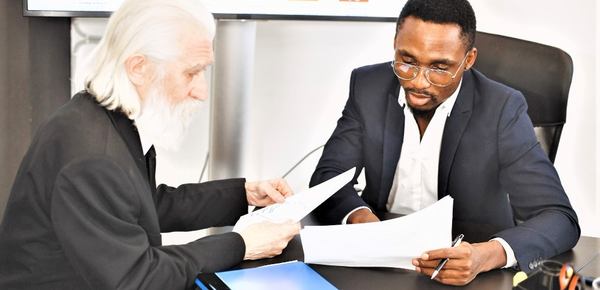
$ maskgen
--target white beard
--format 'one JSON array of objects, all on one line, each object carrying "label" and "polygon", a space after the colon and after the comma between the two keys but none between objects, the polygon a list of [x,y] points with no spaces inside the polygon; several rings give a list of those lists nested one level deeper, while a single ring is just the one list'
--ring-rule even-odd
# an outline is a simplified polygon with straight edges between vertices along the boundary
[{"label": "white beard", "polygon": [[149,91],[145,101],[143,102],[141,112],[138,118],[135,119],[135,123],[139,130],[146,140],[151,141],[154,146],[169,151],[177,151],[181,146],[194,116],[203,106],[203,102],[195,99],[187,100],[175,105],[170,104],[165,93],[163,85],[155,85]]}]

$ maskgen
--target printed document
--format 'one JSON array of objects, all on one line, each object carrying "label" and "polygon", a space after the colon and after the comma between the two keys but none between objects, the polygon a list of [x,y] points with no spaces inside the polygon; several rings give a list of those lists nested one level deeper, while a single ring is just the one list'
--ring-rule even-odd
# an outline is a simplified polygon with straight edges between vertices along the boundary
[{"label": "printed document", "polygon": [[370,223],[324,226],[306,226],[301,231],[301,236],[305,263],[339,266],[364,267],[391,267],[415,270],[411,259],[421,256],[425,251],[451,246],[451,238],[453,200],[451,196],[446,196],[437,202],[417,212],[401,217],[380,222]]},{"label": "printed document", "polygon": [[354,176],[356,169],[352,168],[341,174],[313,187],[286,198],[283,203],[277,203],[252,212],[240,217],[233,230],[237,232],[252,224],[264,221],[279,222],[283,222],[287,220],[298,222],[345,185],[349,183]]}]

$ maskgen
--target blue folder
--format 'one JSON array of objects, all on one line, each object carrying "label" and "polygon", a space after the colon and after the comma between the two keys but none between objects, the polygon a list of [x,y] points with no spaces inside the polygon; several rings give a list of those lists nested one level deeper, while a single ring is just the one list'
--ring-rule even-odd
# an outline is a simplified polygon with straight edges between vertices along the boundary
[{"label": "blue folder", "polygon": [[[214,273],[215,275],[207,279],[207,274],[199,274],[195,284],[202,290],[225,289],[230,289],[235,290],[239,289],[250,290],[255,289],[266,290],[264,289],[309,290],[320,289],[322,290],[337,289],[315,271],[303,262],[294,261],[253,268],[221,272]],[[218,278],[219,282],[214,280]]]}]

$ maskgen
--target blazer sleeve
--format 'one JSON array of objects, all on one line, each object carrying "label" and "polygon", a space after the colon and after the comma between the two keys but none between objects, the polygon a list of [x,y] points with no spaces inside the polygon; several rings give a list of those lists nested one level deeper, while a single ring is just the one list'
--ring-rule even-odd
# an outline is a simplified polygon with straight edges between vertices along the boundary
[{"label": "blazer sleeve", "polygon": [[164,185],[160,185],[157,189],[156,205],[159,217],[161,232],[196,230],[209,227],[234,225],[241,215],[248,213],[248,205],[244,187],[245,179],[233,179],[213,181],[197,184],[185,184],[175,188]]},{"label": "blazer sleeve", "polygon": [[357,168],[355,175],[352,181],[341,189],[317,208],[315,212],[317,218],[321,223],[328,224],[340,224],[345,216],[354,209],[361,206],[369,207],[356,192],[353,185],[357,183],[357,178],[363,167],[363,128],[355,94],[356,78],[357,71],[355,70],[351,74],[350,89],[350,95],[335,129],[325,146],[321,157],[315,171],[312,176],[310,182],[311,187],[321,183],[342,173],[353,167]]},{"label": "blazer sleeve", "polygon": [[63,251],[73,268],[93,289],[182,289],[191,288],[196,274],[202,271],[215,271],[231,267],[242,261],[246,249],[243,240],[237,232],[203,238],[185,245],[161,247],[150,246],[148,234],[139,223],[140,213],[142,206],[133,181],[128,178],[127,172],[114,162],[103,157],[94,157],[72,163],[63,168],[58,174],[52,193],[50,214],[54,229]]},{"label": "blazer sleeve", "polygon": [[498,126],[499,131],[498,141],[500,169],[499,177],[502,187],[508,194],[514,215],[518,222],[517,226],[500,232],[496,235],[502,238],[513,248],[519,267],[525,271],[532,271],[541,261],[568,250],[575,246],[580,236],[580,230],[577,217],[561,184],[555,168],[539,145],[535,136],[532,124],[527,114],[527,105],[522,94],[515,91],[512,96],[508,98],[504,106]]}]

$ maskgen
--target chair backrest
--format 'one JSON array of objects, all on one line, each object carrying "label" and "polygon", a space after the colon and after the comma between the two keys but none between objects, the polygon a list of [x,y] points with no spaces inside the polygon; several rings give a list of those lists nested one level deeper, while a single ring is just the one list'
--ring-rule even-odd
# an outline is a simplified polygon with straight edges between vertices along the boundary
[{"label": "chair backrest", "polygon": [[571,57],[561,49],[537,43],[504,36],[481,32],[477,32],[475,46],[478,50],[478,57],[474,67],[488,77],[520,91],[524,94],[528,104],[528,113],[533,123],[535,132],[538,140],[552,162],[554,162],[563,126],[566,120],[566,114],[568,95],[573,73],[573,65]]}]

